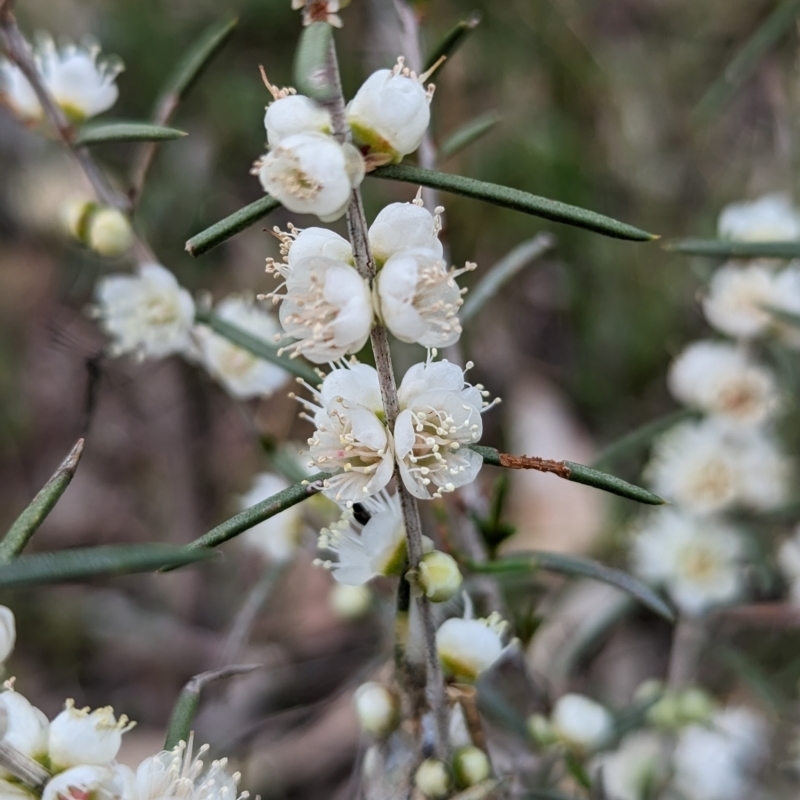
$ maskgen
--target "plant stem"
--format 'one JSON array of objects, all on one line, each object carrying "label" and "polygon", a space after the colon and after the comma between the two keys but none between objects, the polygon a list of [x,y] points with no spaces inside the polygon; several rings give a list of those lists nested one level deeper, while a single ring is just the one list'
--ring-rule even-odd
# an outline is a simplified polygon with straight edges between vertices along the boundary
[{"label": "plant stem", "polygon": [[[449,757],[448,722],[448,706],[445,694],[443,675],[436,650],[436,631],[430,601],[424,596],[417,599],[424,634],[427,674],[426,694],[434,716],[437,750],[442,758]],[[392,431],[399,412],[398,396],[387,332],[384,326],[376,325],[372,330],[371,339],[388,429]],[[347,212],[347,221],[356,269],[362,277],[372,283],[376,272],[375,262],[369,247],[367,225],[360,190],[355,188]],[[423,554],[423,538],[422,525],[416,500],[407,490],[396,467],[396,482],[406,529],[409,569],[417,568]],[[330,106],[334,136],[341,142],[348,141],[349,129],[346,123],[344,100],[334,43],[331,39],[328,63],[329,81],[336,90],[334,99]]]}]

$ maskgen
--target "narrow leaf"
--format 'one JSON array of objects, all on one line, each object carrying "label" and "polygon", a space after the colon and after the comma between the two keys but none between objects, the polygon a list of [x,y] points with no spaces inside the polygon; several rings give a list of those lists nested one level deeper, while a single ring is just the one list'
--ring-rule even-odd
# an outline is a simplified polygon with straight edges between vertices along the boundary
[{"label": "narrow leaf", "polygon": [[432,69],[442,57],[449,59],[462,45],[479,24],[481,20],[481,13],[476,11],[466,20],[461,21],[454,26],[437,45],[432,51],[425,64],[424,71]]},{"label": "narrow leaf", "polygon": [[800,0],[786,0],[776,5],[772,12],[736,54],[717,81],[712,85],[695,108],[693,115],[701,122],[707,122],[729,101],[736,91],[753,72],[762,58],[792,27],[800,11]]},{"label": "narrow leaf", "polygon": [[369,174],[376,177],[422,185],[488,202],[535,216],[578,227],[611,237],[636,241],[649,241],[659,238],[642,230],[592,211],[534,195],[524,191],[492,183],[403,164],[382,166]]},{"label": "narrow leaf", "polygon": [[502,119],[498,113],[493,110],[470,121],[450,135],[440,146],[439,151],[441,159],[446,159],[461,151],[481,138],[494,128]]},{"label": "narrow leaf", "polygon": [[327,473],[318,473],[305,480],[297,483],[232,517],[184,547],[186,551],[194,551],[200,548],[208,548],[218,546],[260,523],[312,496],[321,490],[323,481],[331,476]]},{"label": "narrow leaf", "polygon": [[0,567],[0,588],[40,585],[82,579],[104,575],[141,573],[180,566],[210,557],[210,551],[198,548],[194,550],[158,543],[139,545],[115,545],[68,549],[53,552],[24,555]]},{"label": "narrow leaf", "polygon": [[604,469],[621,457],[649,446],[655,437],[682,421],[691,418],[694,414],[691,410],[679,409],[649,422],[625,435],[605,448],[591,466],[596,469]]},{"label": "narrow leaf", "polygon": [[796,313],[772,306],[764,306],[765,309],[780,322],[796,327],[800,327],[800,314]]},{"label": "narrow leaf", "polygon": [[478,313],[483,307],[501,288],[521,271],[527,264],[536,259],[555,246],[557,242],[555,236],[547,232],[543,232],[516,247],[503,258],[492,266],[489,270],[469,292],[466,300],[459,313],[460,322],[464,324]]},{"label": "narrow leaf", "polygon": [[185,54],[174,71],[165,83],[158,106],[162,107],[163,102],[168,102],[172,105],[189,91],[211,61],[220,51],[232,34],[238,23],[238,17],[224,19],[212,24],[196,41]]},{"label": "narrow leaf", "polygon": [[185,249],[190,255],[197,257],[212,249],[233,236],[251,226],[266,216],[280,206],[279,202],[268,194],[264,197],[235,212],[194,236],[186,242]]},{"label": "narrow leaf", "polygon": [[590,486],[648,505],[661,505],[665,503],[663,499],[644,489],[607,473],[570,461],[556,461],[538,457],[518,456],[499,452],[494,448],[472,444],[471,449],[482,456],[485,464],[513,469],[529,469],[554,474],[564,479]]},{"label": "narrow leaf", "polygon": [[608,567],[592,559],[578,556],[540,551],[530,551],[487,562],[468,562],[467,566],[474,572],[485,574],[528,573],[541,569],[571,576],[590,578],[613,586],[625,592],[659,615],[669,620],[674,620],[674,613],[667,603],[649,586],[626,572]]},{"label": "narrow leaf", "polygon": [[256,663],[246,665],[233,665],[194,676],[183,688],[173,708],[169,723],[164,746],[164,750],[170,750],[177,746],[181,741],[188,742],[192,727],[199,705],[202,689],[208,684],[221,679],[253,672],[261,666]]},{"label": "narrow leaf", "polygon": [[212,312],[203,310],[197,310],[195,317],[196,322],[207,325],[216,333],[251,353],[280,367],[313,385],[317,385],[320,381],[320,377],[308,363],[298,358],[291,358],[285,355],[278,355],[278,348],[272,344],[223,319]]},{"label": "narrow leaf", "polygon": [[30,539],[55,506],[71,481],[77,469],[84,447],[84,439],[79,439],[60,466],[13,524],[0,544],[0,563],[6,563],[20,554]]},{"label": "narrow leaf", "polygon": [[800,256],[800,241],[749,242],[714,239],[686,239],[677,241],[665,243],[664,249],[684,254],[705,256],[719,258],[775,258],[788,259]]},{"label": "narrow leaf", "polygon": [[294,69],[295,82],[299,92],[322,102],[330,101],[336,95],[336,87],[331,79],[331,73],[328,67],[328,62],[332,37],[332,27],[326,22],[314,22],[303,30],[295,56]]},{"label": "narrow leaf", "polygon": [[75,141],[75,146],[88,146],[98,144],[128,142],[154,142],[171,140],[185,137],[187,133],[177,129],[147,123],[125,122],[95,124],[82,128]]}]

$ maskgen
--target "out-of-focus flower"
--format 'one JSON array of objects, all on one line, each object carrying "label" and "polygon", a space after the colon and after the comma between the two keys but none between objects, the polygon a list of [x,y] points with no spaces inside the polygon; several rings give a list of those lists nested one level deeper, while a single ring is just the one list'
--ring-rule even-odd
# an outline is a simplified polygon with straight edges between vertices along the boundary
[{"label": "out-of-focus flower", "polygon": [[625,736],[616,751],[601,754],[591,761],[590,772],[595,773],[601,778],[604,795],[612,800],[648,800],[654,787],[666,780],[669,771],[667,762],[664,756],[665,747],[658,734],[647,731],[639,731]]},{"label": "out-of-focus flower", "polygon": [[[80,45],[68,44],[58,48],[50,37],[41,37],[34,51],[34,59],[43,83],[55,102],[72,122],[79,123],[108,109],[116,102],[118,95],[116,78],[123,68],[119,59],[99,60],[100,48],[95,45]],[[32,87],[16,65],[0,61],[0,93],[5,101],[20,118],[29,122],[39,121],[42,117],[42,108]]]},{"label": "out-of-focus flower", "polygon": [[446,264],[429,249],[412,249],[398,252],[387,260],[376,279],[376,292],[380,302],[379,314],[389,331],[401,341],[420,344],[428,348],[447,347],[458,341],[462,330],[458,318],[458,312],[463,302],[462,293],[455,279],[465,272],[475,268],[475,264],[469,263],[462,269],[448,269]]},{"label": "out-of-focus flower", "polygon": [[656,727],[668,730],[674,730],[679,729],[690,723],[706,722],[715,710],[715,703],[708,693],[697,687],[688,687],[684,689],[664,691],[660,698],[649,706],[646,715],[647,722]]},{"label": "out-of-focus flower", "polygon": [[[48,750],[48,742],[49,722],[44,713],[34,706],[21,694],[13,690],[10,682],[6,684],[6,690],[0,693],[0,708],[4,712],[7,725],[4,736],[3,742],[31,759],[42,760],[46,758]],[[10,777],[10,773],[1,771],[2,777]]]},{"label": "out-of-focus flower", "polygon": [[758,425],[766,421],[780,406],[779,389],[773,372],[755,362],[740,348],[728,343],[712,341],[698,341],[688,346],[672,364],[668,377],[668,386],[675,399],[733,425]]},{"label": "out-of-focus flower", "polygon": [[491,766],[487,754],[479,748],[473,745],[468,745],[457,748],[453,757],[453,770],[459,787],[465,789],[486,780],[491,775]]},{"label": "out-of-focus flower", "polygon": [[561,696],[555,703],[551,717],[552,727],[557,739],[567,747],[585,753],[598,749],[609,739],[613,729],[613,717],[607,709],[595,701],[583,695],[572,693]]},{"label": "out-of-focus flower", "polygon": [[779,567],[789,583],[789,596],[793,605],[800,606],[800,525],[795,530],[793,536],[783,542],[777,552],[777,559]]},{"label": "out-of-focus flower", "polygon": [[158,264],[141,264],[135,275],[112,275],[100,278],[95,289],[96,305],[91,311],[100,321],[101,327],[112,339],[110,353],[116,356],[130,352],[140,358],[159,358],[178,353],[191,352],[191,328],[194,322],[195,306],[190,294],[179,285],[175,277],[169,270]]},{"label": "out-of-focus flower", "polygon": [[133,242],[133,231],[128,217],[117,209],[111,208],[101,208],[90,215],[86,230],[86,244],[95,252],[105,257],[117,257],[127,252]]},{"label": "out-of-focus flower", "polygon": [[366,731],[377,736],[384,736],[390,733],[396,726],[399,721],[400,708],[396,696],[380,683],[374,682],[367,682],[358,687],[354,695],[354,701],[357,715],[362,728]]},{"label": "out-of-focus flower", "polygon": [[103,800],[132,800],[130,793],[131,784],[127,768],[121,767],[82,764],[68,769],[58,774],[47,783],[42,794],[42,800],[87,800],[87,798],[103,798]]},{"label": "out-of-focus flower", "polygon": [[282,139],[264,156],[255,163],[252,173],[258,176],[263,188],[289,210],[298,213],[314,214],[324,221],[332,221],[343,215],[350,200],[352,190],[360,184],[364,176],[364,164],[362,156],[356,148],[348,144],[341,145],[329,136],[314,131],[294,134]]},{"label": "out-of-focus flower", "polygon": [[131,723],[124,714],[118,720],[114,714],[113,709],[109,706],[92,711],[87,707],[81,709],[76,708],[73,700],[68,700],[63,711],[49,724],[48,754],[52,768],[57,771],[81,765],[104,765],[114,760],[122,743],[122,734],[134,727],[135,723]]},{"label": "out-of-focus flower", "polygon": [[[295,505],[251,527],[241,535],[241,540],[246,546],[263,554],[271,563],[283,563],[291,559],[298,550],[303,526],[301,509],[299,505]],[[241,497],[240,505],[243,510],[259,503],[289,487],[289,483],[281,476],[271,473],[262,473],[255,478],[251,489]]]},{"label": "out-of-focus flower", "polygon": [[484,619],[451,618],[445,621],[438,629],[436,635],[436,646],[440,662],[447,673],[456,679],[465,682],[473,682],[496,662],[503,652],[502,636],[508,624],[495,613]]},{"label": "out-of-focus flower", "polygon": [[373,599],[372,591],[365,585],[349,585],[336,582],[331,589],[329,600],[330,605],[335,614],[342,619],[347,620],[357,619],[365,615],[371,608]]},{"label": "out-of-focus flower", "polygon": [[[334,578],[341,583],[351,585],[363,584],[377,576],[399,575],[406,561],[406,532],[399,497],[383,492],[360,500],[361,507],[371,516],[363,526],[356,522],[353,509],[347,508],[338,522],[334,523],[320,532],[318,548],[336,553],[337,561],[317,560],[319,565],[331,570]],[[359,527],[361,532],[356,532],[355,527]]]},{"label": "out-of-focus flower", "polygon": [[24,785],[0,778],[0,799],[5,800],[38,800],[39,795],[35,793]]},{"label": "out-of-focus flower", "polygon": [[765,722],[760,716],[744,707],[723,709],[714,714],[710,724],[688,726],[679,736],[673,759],[675,788],[689,800],[737,800],[752,796],[753,772],[767,754],[767,734]]},{"label": "out-of-focus flower", "polygon": [[421,763],[415,774],[415,785],[424,796],[433,800],[440,800],[450,795],[451,785],[450,774],[445,763],[436,759],[428,758]]},{"label": "out-of-focus flower", "polygon": [[684,613],[692,615],[700,614],[717,605],[728,603],[740,596],[743,590],[744,578],[741,565],[743,553],[742,538],[736,529],[718,520],[692,517],[674,509],[667,509],[652,513],[641,525],[634,540],[632,555],[635,571],[646,580],[665,587],[673,600]]},{"label": "out-of-focus flower", "polygon": [[[195,336],[199,344],[202,363],[211,375],[222,384],[232,396],[243,399],[268,396],[285,383],[289,375],[282,368],[253,354],[214,332],[206,326],[199,326],[195,331]],[[272,344],[279,333],[279,325],[273,316],[255,305],[250,299],[240,296],[230,296],[221,302],[215,309],[217,316],[265,342]]]},{"label": "out-of-focus flower", "polygon": [[718,234],[720,238],[751,242],[787,241],[800,239],[800,211],[794,207],[788,195],[777,193],[765,195],[754,201],[747,201],[730,204],[723,209],[718,220]]},{"label": "out-of-focus flower", "polygon": [[9,657],[13,651],[16,640],[16,629],[14,613],[8,607],[0,605],[0,664],[4,663]]},{"label": "out-of-focus flower", "polygon": [[430,122],[430,102],[433,95],[433,84],[426,90],[423,85],[426,75],[419,77],[404,66],[404,59],[400,56],[394,68],[378,70],[371,75],[360,88],[347,108],[347,119],[356,141],[360,146],[367,147],[370,153],[383,155],[396,164],[406,155],[416,151],[420,145]]},{"label": "out-of-focus flower", "polygon": [[417,583],[427,597],[434,602],[444,602],[454,596],[461,586],[462,582],[462,577],[456,560],[448,554],[435,550],[424,555],[420,561],[417,571]]}]

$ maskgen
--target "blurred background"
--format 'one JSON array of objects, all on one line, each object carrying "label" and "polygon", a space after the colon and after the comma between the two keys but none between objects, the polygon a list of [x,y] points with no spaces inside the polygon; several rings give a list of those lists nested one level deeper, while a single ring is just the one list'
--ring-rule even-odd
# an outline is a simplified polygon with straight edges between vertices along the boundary
[{"label": "blurred background", "polygon": [[[730,92],[718,81],[733,55],[775,6],[766,0],[486,0],[419,2],[426,51],[459,20],[478,10],[483,21],[437,78],[433,132],[439,142],[478,115],[495,110],[502,120],[489,134],[440,166],[444,170],[508,185],[605,213],[665,237],[713,236],[719,209],[733,200],[795,188],[800,143],[797,34],[791,26]],[[136,541],[186,542],[236,512],[255,475],[270,466],[264,445],[303,440],[309,435],[285,391],[260,402],[236,402],[201,371],[176,358],[142,363],[103,356],[104,338],[86,312],[97,277],[130,266],[103,260],[66,241],[58,226],[58,209],[83,180],[65,152],[0,110],[0,524],[10,524],[82,434],[88,436],[85,454],[73,484],[33,541],[31,550]],[[455,264],[477,261],[473,282],[514,246],[547,229],[557,236],[559,246],[526,270],[474,319],[462,340],[465,356],[477,364],[471,376],[504,400],[487,418],[483,443],[517,452],[589,463],[610,441],[674,408],[664,385],[667,363],[691,339],[708,334],[696,298],[714,263],[666,252],[661,246],[617,241],[446,194],[446,231]],[[289,85],[300,18],[281,0],[19,0],[17,14],[22,30],[78,40],[89,34],[126,63],[113,118],[147,119],[165,77],[201,31],[226,13],[240,15],[239,28],[173,118],[189,137],[161,145],[136,220],[161,260],[191,292],[265,292],[272,288],[263,259],[278,255],[277,242],[261,229],[291,221],[283,210],[196,260],[184,253],[185,239],[263,194],[248,168],[264,149],[263,111],[269,99],[257,69],[261,63],[275,84]],[[67,696],[81,704],[112,705],[140,723],[126,738],[124,761],[159,750],[172,701],[189,676],[224,663],[226,641],[267,566],[232,541],[217,562],[166,575],[133,577],[3,595],[17,615],[21,640],[9,666],[27,696],[52,716]],[[312,566],[313,540],[306,556],[291,566],[236,658],[266,664],[269,669],[209,690],[198,726],[198,737],[242,760],[245,787],[266,797],[346,796],[359,739],[349,694],[386,652],[379,612],[358,623],[343,621],[329,607],[330,576]],[[593,554],[621,567],[629,505],[547,476],[513,474],[508,512],[518,532],[506,546]],[[571,665],[560,686],[587,689],[612,705],[628,703],[640,679],[663,676],[671,631],[654,617],[635,609]],[[353,0],[337,40],[347,96],[375,68],[391,66],[400,51],[394,7],[388,0]],[[719,633],[725,647],[761,648],[776,685],[792,691],[800,670],[796,632],[763,625]],[[531,634],[562,583],[541,580],[523,588],[517,606]],[[387,202],[412,199],[415,187],[369,179],[363,185],[368,218]],[[131,145],[96,147],[95,155],[123,187],[135,152]],[[753,693],[736,669],[713,666],[708,677],[712,689]],[[617,462],[615,472],[637,482],[645,452]],[[401,366],[421,357],[414,349],[396,354]],[[798,361],[789,354],[782,367],[793,379]],[[496,478],[487,468],[481,478],[487,492]],[[800,431],[787,428],[790,446]]]}]

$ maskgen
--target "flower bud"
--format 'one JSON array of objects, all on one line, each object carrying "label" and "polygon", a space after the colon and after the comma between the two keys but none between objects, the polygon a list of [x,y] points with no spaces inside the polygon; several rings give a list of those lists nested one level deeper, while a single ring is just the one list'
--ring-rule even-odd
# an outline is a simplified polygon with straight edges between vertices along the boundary
[{"label": "flower bud", "polygon": [[97,204],[87,197],[73,197],[65,202],[60,210],[61,223],[66,233],[81,242],[85,242],[87,233],[89,219],[97,208]]},{"label": "flower bud", "polygon": [[366,585],[348,585],[336,582],[332,588],[329,598],[330,605],[335,614],[343,620],[352,620],[364,616],[370,609],[372,602],[372,592]]},{"label": "flower bud", "polygon": [[274,101],[267,108],[264,119],[264,123],[270,147],[274,147],[282,140],[297,133],[316,132],[327,134],[331,132],[332,124],[330,113],[310,98],[302,95],[290,94]]},{"label": "flower bud", "polygon": [[13,613],[9,608],[0,605],[0,663],[5,662],[13,651],[16,639],[15,618]]},{"label": "flower bud", "polygon": [[557,737],[548,718],[541,714],[534,714],[527,718],[526,726],[531,739],[537,744],[543,747],[549,746],[553,744],[557,741]]},{"label": "flower bud", "polygon": [[446,797],[449,793],[451,785],[450,775],[444,762],[436,759],[426,759],[420,765],[415,774],[415,785],[426,797],[435,800]]},{"label": "flower bud", "polygon": [[677,700],[678,709],[678,713],[681,719],[685,723],[696,723],[706,721],[714,710],[714,704],[712,699],[704,690],[697,688],[688,688],[679,693]]},{"label": "flower bud", "polygon": [[418,584],[428,598],[434,602],[442,602],[451,598],[458,590],[462,582],[462,577],[455,559],[448,554],[438,551],[424,554],[420,562],[417,574],[417,580]]},{"label": "flower bud", "polygon": [[667,693],[647,710],[646,719],[649,724],[655,727],[667,729],[677,729],[681,724],[681,717],[679,705],[675,693]]},{"label": "flower bud", "polygon": [[552,715],[552,724],[558,738],[567,746],[581,752],[594,750],[601,746],[609,737],[613,728],[613,718],[607,709],[589,698],[578,694],[567,694],[558,699],[554,707]]},{"label": "flower bud", "polygon": [[48,747],[48,733],[49,723],[47,718],[42,711],[32,705],[22,694],[12,690],[8,690],[0,693],[0,713],[6,717],[6,731],[2,741],[28,757],[36,760],[42,759],[47,755]]},{"label": "flower bud", "polygon": [[462,682],[473,682],[499,658],[503,649],[501,637],[504,625],[501,620],[491,617],[485,620],[479,620],[452,618],[445,621],[438,630],[436,636],[437,653],[444,669],[447,674]]},{"label": "flower bud", "polygon": [[393,693],[377,682],[367,682],[357,689],[354,696],[355,705],[360,724],[364,730],[377,736],[384,736],[390,733],[396,726],[399,720],[399,706],[396,698]]},{"label": "flower bud", "polygon": [[136,723],[129,723],[127,716],[123,715],[117,720],[110,705],[91,712],[88,707],[81,709],[76,708],[73,700],[68,700],[63,711],[51,722],[49,736],[49,752],[52,768],[61,770],[78,765],[100,765],[110,762],[115,758],[120,747],[122,734],[131,728]]},{"label": "flower bud", "polygon": [[472,745],[457,748],[453,758],[453,765],[456,781],[459,787],[464,789],[484,781],[490,776],[491,768],[487,754],[482,750]]},{"label": "flower bud", "polygon": [[86,239],[88,246],[97,253],[105,257],[116,257],[125,253],[130,247],[133,241],[133,233],[131,225],[126,215],[114,208],[104,208],[94,212],[89,218]]}]

